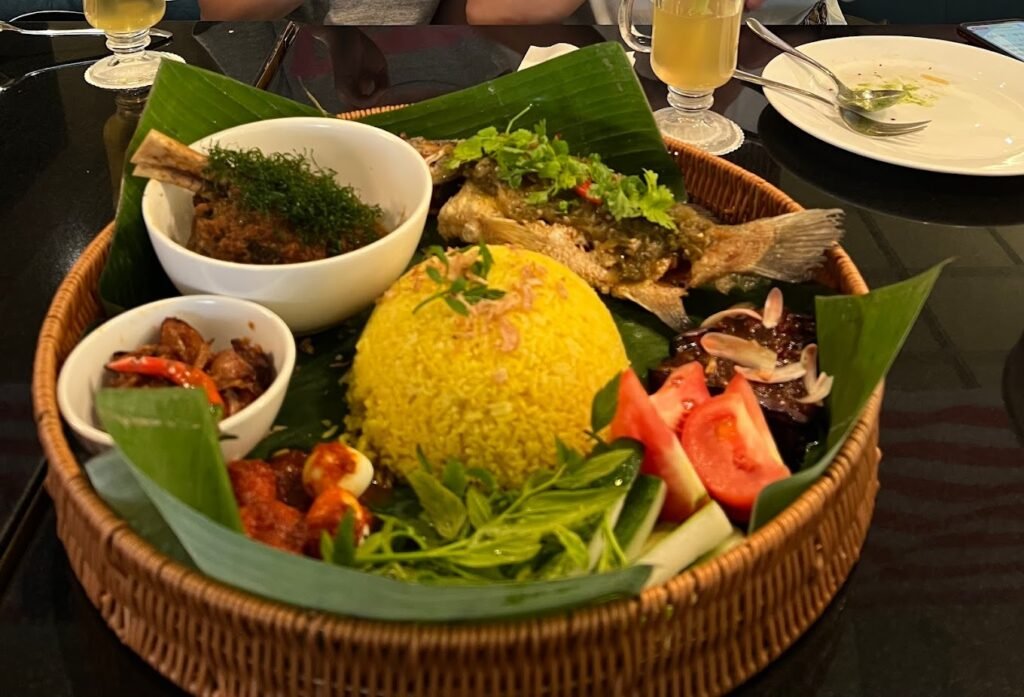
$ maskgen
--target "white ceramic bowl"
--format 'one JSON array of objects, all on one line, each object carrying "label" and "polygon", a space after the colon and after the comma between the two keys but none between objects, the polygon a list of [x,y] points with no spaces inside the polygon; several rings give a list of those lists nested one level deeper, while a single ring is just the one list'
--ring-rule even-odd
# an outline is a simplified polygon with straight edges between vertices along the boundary
[{"label": "white ceramic bowl", "polygon": [[192,147],[203,151],[215,142],[226,148],[256,148],[265,153],[286,152],[310,153],[318,166],[334,170],[340,184],[351,185],[365,202],[381,206],[389,234],[366,246],[341,255],[317,261],[277,265],[253,265],[216,260],[186,249],[193,218],[192,193],[174,186],[150,180],[143,195],[142,212],[155,252],[170,279],[182,294],[207,293],[248,299],[274,310],[296,333],[310,333],[329,327],[367,307],[403,273],[418,246],[426,220],[433,187],[427,164],[414,148],[393,134],[364,124],[329,118],[298,117],[256,122],[232,128],[197,141]]},{"label": "white ceramic bowl", "polygon": [[226,297],[193,295],[157,301],[125,312],[102,324],[82,339],[67,358],[61,370],[57,385],[58,404],[62,414],[85,448],[96,454],[113,446],[112,438],[101,429],[94,408],[95,393],[102,387],[106,364],[115,351],[131,350],[158,337],[160,325],[164,318],[173,316],[188,322],[207,340],[213,339],[214,351],[230,347],[230,339],[247,337],[271,356],[277,376],[268,389],[250,405],[220,422],[220,431],[235,438],[221,441],[224,454],[228,460],[244,457],[270,430],[279,411],[295,364],[296,351],[294,338],[287,325],[272,312],[252,302]]}]

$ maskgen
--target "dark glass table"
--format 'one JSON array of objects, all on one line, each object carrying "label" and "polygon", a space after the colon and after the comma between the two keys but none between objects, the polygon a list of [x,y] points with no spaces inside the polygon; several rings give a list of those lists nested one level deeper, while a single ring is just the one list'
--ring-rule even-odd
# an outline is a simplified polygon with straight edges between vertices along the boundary
[{"label": "dark glass table", "polygon": [[[762,176],[807,206],[840,206],[847,210],[846,246],[871,285],[893,282],[952,255],[958,259],[947,270],[889,377],[882,419],[883,458],[877,511],[860,563],[821,620],[785,655],[736,694],[785,697],[879,696],[1004,697],[1024,695],[1024,662],[1018,660],[1024,631],[1024,362],[1024,178],[983,179],[927,174],[865,160],[816,141],[785,122],[757,92],[733,83],[718,91],[716,107],[744,126],[748,142],[728,158]],[[101,39],[39,39],[2,34],[0,46],[0,225],[5,246],[0,268],[0,563],[0,694],[17,696],[178,695],[179,691],[118,642],[81,591],[55,535],[52,507],[39,485],[44,468],[32,418],[29,376],[36,335],[55,288],[85,245],[111,219],[121,160],[142,103],[94,90],[82,81],[86,62],[103,54]],[[425,99],[515,70],[526,47],[564,41],[582,45],[616,38],[609,27],[434,27],[302,28],[286,50],[268,89],[308,102],[307,90],[328,110],[339,111]],[[284,24],[166,24],[175,36],[168,47],[193,63],[252,82],[282,32]],[[778,28],[792,44],[858,33],[899,33],[958,41],[953,26],[890,26]],[[746,33],[742,36],[740,66],[757,72],[775,53]],[[653,107],[664,106],[664,90],[641,57],[637,67]]]}]

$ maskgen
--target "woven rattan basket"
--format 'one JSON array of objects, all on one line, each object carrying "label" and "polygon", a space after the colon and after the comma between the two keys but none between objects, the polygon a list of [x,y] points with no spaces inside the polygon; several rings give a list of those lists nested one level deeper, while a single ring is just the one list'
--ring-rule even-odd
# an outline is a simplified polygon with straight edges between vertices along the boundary
[{"label": "woven rattan basket", "polygon": [[[449,626],[372,622],[316,613],[269,602],[213,581],[166,558],[141,539],[97,497],[65,438],[55,396],[56,377],[62,362],[90,324],[100,317],[97,283],[113,232],[108,226],[86,250],[58,290],[40,333],[34,372],[35,415],[49,464],[46,486],[55,503],[59,536],[86,593],[118,637],[161,673],[191,693],[212,697],[302,695],[490,697],[509,696],[717,695],[729,691],[775,659],[817,619],[845,579],[857,559],[870,522],[877,488],[879,391],[873,397],[844,448],[825,475],[781,515],[732,551],[640,596],[554,616],[514,622]],[[791,199],[759,178],[727,162],[670,141],[693,200],[730,222],[800,210]],[[866,285],[848,256],[838,248],[831,252],[822,280],[848,293],[866,293]]]}]

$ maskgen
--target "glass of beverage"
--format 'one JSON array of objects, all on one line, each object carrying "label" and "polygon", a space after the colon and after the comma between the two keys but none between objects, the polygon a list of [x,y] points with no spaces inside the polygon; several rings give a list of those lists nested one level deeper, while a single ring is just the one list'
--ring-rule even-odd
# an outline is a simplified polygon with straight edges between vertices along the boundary
[{"label": "glass of beverage", "polygon": [[85,77],[88,82],[103,89],[126,90],[143,88],[152,84],[161,59],[183,60],[177,55],[144,50],[150,42],[149,31],[163,16],[165,9],[165,0],[84,0],[84,13],[89,24],[106,32],[107,46],[114,54],[93,64],[86,72]]},{"label": "glass of beverage", "polygon": [[671,106],[655,113],[656,122],[664,135],[693,145],[713,154],[723,154],[736,149],[743,143],[744,133],[734,122],[710,110],[713,100],[713,91],[730,80],[737,63],[738,39],[744,0],[653,0],[652,37],[639,33],[633,23],[634,0],[623,0],[619,9],[619,28],[624,41],[638,52],[651,53],[651,65],[657,77],[668,85],[668,101]]}]

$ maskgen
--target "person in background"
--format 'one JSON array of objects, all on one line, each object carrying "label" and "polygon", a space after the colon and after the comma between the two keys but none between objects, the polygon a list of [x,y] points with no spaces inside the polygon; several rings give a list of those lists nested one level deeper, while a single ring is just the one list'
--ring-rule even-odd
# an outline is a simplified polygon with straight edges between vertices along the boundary
[{"label": "person in background", "polygon": [[253,21],[279,19],[289,14],[304,4],[302,0],[197,0],[202,20],[216,20],[225,21],[242,20]]},{"label": "person in background", "polygon": [[424,24],[429,23],[437,10],[440,0],[330,0],[330,5],[325,22],[329,24],[364,25],[391,25]]},{"label": "person in background", "polygon": [[[619,0],[466,0],[466,19],[472,24],[545,24],[559,22],[567,19],[585,23],[616,24]],[[756,17],[766,24],[846,24],[837,0],[744,0],[748,15]]]}]

